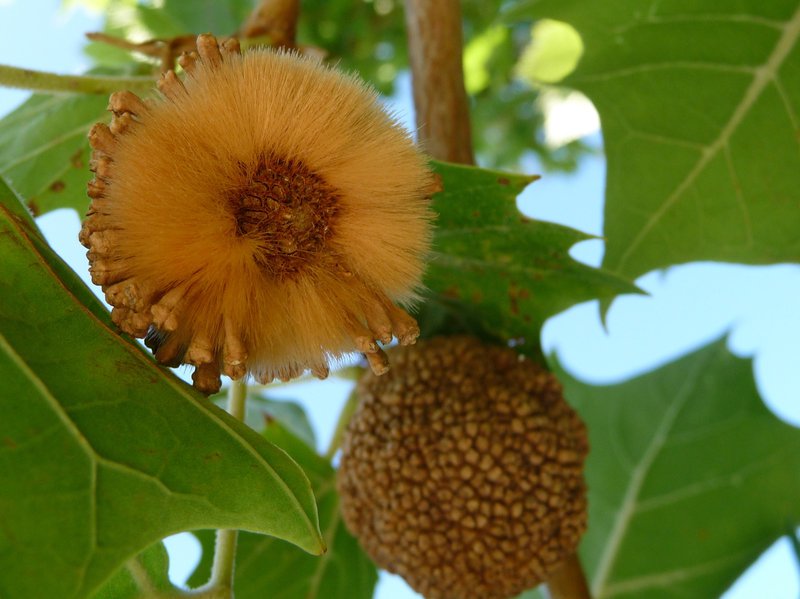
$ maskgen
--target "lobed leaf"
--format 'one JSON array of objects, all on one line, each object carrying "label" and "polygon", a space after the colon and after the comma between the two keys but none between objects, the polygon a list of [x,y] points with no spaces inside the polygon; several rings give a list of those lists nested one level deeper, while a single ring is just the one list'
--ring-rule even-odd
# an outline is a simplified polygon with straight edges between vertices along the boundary
[{"label": "lobed leaf", "polygon": [[443,163],[434,163],[435,170],[442,177],[444,190],[433,197],[433,208],[437,215],[434,249],[425,283],[433,291],[433,301],[454,306],[455,310],[474,319],[488,332],[503,339],[518,339],[522,351],[537,352],[540,328],[546,319],[577,303],[593,299],[609,299],[621,294],[639,292],[633,284],[616,275],[581,264],[569,256],[569,249],[578,242],[592,237],[563,226],[527,218],[516,207],[516,197],[535,177],[505,173]]},{"label": "lobed leaf", "polygon": [[658,0],[612,0],[598,4],[579,0],[516,0],[510,7],[507,18],[553,18],[571,23],[582,36],[586,52],[576,72],[564,82],[584,92],[595,104],[601,116],[608,166],[605,215],[607,243],[604,265],[609,270],[630,278],[667,265],[706,260],[762,264],[800,261],[800,201],[797,194],[800,169],[800,6],[796,0],[725,2],[710,0],[662,2]]},{"label": "lobed leaf", "polygon": [[199,528],[240,528],[281,537],[313,553],[324,551],[314,500],[308,480],[299,467],[282,451],[196,393],[111,329],[107,314],[84,285],[47,246],[12,191],[0,181],[0,382],[0,596],[69,598],[90,596],[126,561],[170,533]]},{"label": "lobed leaf", "polygon": [[589,527],[580,551],[595,598],[662,599],[681,597],[718,597],[785,531],[800,521],[800,430],[778,420],[761,402],[753,380],[751,362],[731,356],[722,340],[654,371],[619,384],[601,387],[585,385],[561,372],[566,396],[588,424],[591,451],[585,468],[589,493]]}]

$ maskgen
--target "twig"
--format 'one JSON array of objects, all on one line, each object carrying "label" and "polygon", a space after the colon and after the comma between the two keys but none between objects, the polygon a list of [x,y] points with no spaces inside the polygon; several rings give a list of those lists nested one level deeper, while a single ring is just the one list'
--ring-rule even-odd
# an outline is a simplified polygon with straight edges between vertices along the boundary
[{"label": "twig", "polygon": [[[234,573],[238,530],[221,529],[217,531],[216,538],[211,578],[208,584],[199,590],[202,597],[208,597],[233,599]],[[247,390],[247,384],[242,380],[232,382],[228,392],[228,401],[227,410],[232,416],[240,421],[244,419]]]},{"label": "twig", "polygon": [[299,0],[261,0],[240,29],[239,35],[246,38],[266,36],[270,38],[272,45],[276,47],[294,47],[299,9]]},{"label": "twig", "polygon": [[469,110],[463,77],[461,12],[459,0],[405,0],[408,45],[412,74],[417,129],[421,144],[432,157],[448,161],[469,164],[474,164],[472,149]]},{"label": "twig", "polygon": [[162,71],[163,72],[174,68],[176,59],[181,53],[196,50],[196,34],[184,35],[166,39],[153,39],[138,43],[129,41],[125,39],[98,32],[91,32],[86,34],[87,38],[93,41],[102,43],[131,52],[136,52],[158,60]]},{"label": "twig", "polygon": [[332,439],[324,456],[328,461],[332,460],[341,445],[342,440],[348,424],[358,405],[358,397],[354,391],[347,400],[340,413]]},{"label": "twig", "polygon": [[0,65],[0,86],[10,87],[38,91],[108,95],[116,91],[127,90],[136,93],[144,93],[154,88],[155,80],[151,77],[78,76],[64,75],[3,65]]},{"label": "twig", "polygon": [[558,566],[556,570],[552,572],[546,583],[548,588],[551,599],[591,599],[591,596],[584,572],[577,554],[573,554]]}]

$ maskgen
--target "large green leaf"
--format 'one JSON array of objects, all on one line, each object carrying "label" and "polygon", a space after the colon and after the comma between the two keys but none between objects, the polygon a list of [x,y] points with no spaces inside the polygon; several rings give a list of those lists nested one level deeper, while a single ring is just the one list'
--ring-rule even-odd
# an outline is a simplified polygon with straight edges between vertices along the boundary
[{"label": "large green leaf", "polygon": [[0,597],[85,597],[100,587],[122,563],[165,536],[178,531],[202,528],[240,528],[281,537],[317,554],[324,547],[317,528],[317,512],[309,482],[298,466],[281,450],[203,398],[112,330],[106,314],[80,281],[46,245],[15,195],[0,181],[0,382]]},{"label": "large green leaf", "polygon": [[592,237],[560,225],[529,219],[520,213],[516,205],[516,197],[535,177],[525,176],[435,162],[435,169],[442,178],[444,191],[434,196],[433,207],[437,214],[434,250],[425,284],[434,292],[435,301],[455,306],[457,312],[473,317],[488,332],[504,339],[521,339],[522,350],[537,351],[540,327],[547,318],[575,304],[592,299],[608,299],[620,294],[638,292],[631,283],[615,275],[579,263],[569,256],[569,249],[578,242]]},{"label": "large green leaf", "polygon": [[591,451],[587,463],[587,482],[589,489],[589,528],[580,548],[595,598],[651,599],[717,597],[775,540],[800,521],[800,431],[778,420],[763,404],[754,385],[751,362],[732,356],[722,340],[652,372],[617,385],[601,387],[588,386],[562,374],[566,397],[580,413],[589,427]]},{"label": "large green leaf", "polygon": [[83,95],[35,95],[0,121],[0,174],[26,199],[29,210],[38,215],[60,207],[74,207],[82,217],[89,203],[86,193],[86,185],[91,176],[88,167],[90,151],[86,134],[94,122],[103,119],[107,101],[106,97]]},{"label": "large green leaf", "polygon": [[666,265],[702,260],[730,261],[756,264],[800,261],[800,201],[797,190],[800,179],[800,59],[800,4],[795,0],[723,2],[716,0],[609,0],[601,3],[582,0],[518,0],[509,17],[548,17],[570,22],[583,37],[586,52],[576,72],[566,82],[588,94],[601,114],[608,164],[606,211],[607,248],[604,264],[612,271],[632,277]]},{"label": "large green leaf", "polygon": [[[264,432],[265,437],[288,452],[303,468],[310,479],[319,504],[321,526],[329,550],[324,556],[317,558],[307,555],[286,543],[272,538],[241,532],[238,539],[234,586],[237,599],[261,599],[266,596],[275,599],[371,599],[377,579],[377,569],[346,529],[340,517],[338,496],[335,486],[335,471],[328,462],[320,457],[304,442],[276,420],[268,423]],[[211,568],[214,542],[213,531],[200,531],[197,535],[203,547],[203,558],[188,582],[190,586],[200,586],[208,580]]]}]

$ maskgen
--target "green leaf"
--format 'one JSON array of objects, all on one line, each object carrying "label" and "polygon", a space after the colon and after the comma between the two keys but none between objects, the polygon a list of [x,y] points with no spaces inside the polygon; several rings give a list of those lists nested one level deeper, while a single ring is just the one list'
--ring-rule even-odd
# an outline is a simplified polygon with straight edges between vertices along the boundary
[{"label": "green leaf", "polygon": [[298,466],[281,450],[197,394],[112,329],[108,317],[84,285],[45,244],[11,190],[0,179],[0,392],[0,561],[0,595],[14,597],[82,597],[92,595],[125,561],[170,533],[199,528],[239,528],[275,535],[314,553],[324,550],[317,526],[317,512],[308,480]]},{"label": "green leaf", "polygon": [[[267,390],[249,388],[247,396],[244,422],[252,429],[262,432],[271,420],[276,420],[311,447],[315,447],[316,441],[314,430],[303,407],[297,402],[286,400],[272,399],[266,395]],[[215,404],[221,407],[227,402],[227,389],[224,389],[210,398]]]},{"label": "green leaf", "polygon": [[576,0],[518,0],[508,17],[555,18],[572,24],[584,38],[585,54],[576,72],[564,82],[584,92],[595,104],[601,116],[608,163],[605,217],[607,246],[604,263],[608,269],[630,278],[667,265],[703,260],[727,261],[757,264],[800,261],[800,206],[796,193],[800,168],[800,46],[800,7],[796,0],[725,2],[702,0],[663,2],[656,0],[611,0],[599,3]]},{"label": "green leaf", "polygon": [[180,591],[171,584],[168,573],[169,567],[169,558],[163,542],[158,542],[127,562],[124,568],[120,569],[91,599],[142,599],[142,597],[154,597],[160,594],[166,596],[172,593],[176,594]]},{"label": "green leaf", "polygon": [[303,407],[298,403],[292,401],[272,399],[262,394],[254,397],[253,402],[256,406],[268,420],[277,420],[280,424],[310,447],[316,447],[316,440],[313,428]]},{"label": "green leaf", "polygon": [[537,587],[536,589],[530,590],[523,593],[515,599],[547,599],[540,589],[542,587]]},{"label": "green leaf", "polygon": [[90,151],[87,138],[87,134],[92,124],[103,119],[107,101],[106,97],[81,95],[35,95],[0,121],[0,174],[21,196],[26,198],[28,207],[36,216],[61,207],[75,208],[82,217],[89,203],[86,193],[86,185],[91,176],[88,165]]},{"label": "green leaf", "polygon": [[504,339],[521,339],[521,350],[536,353],[541,326],[547,318],[583,301],[608,298],[639,291],[631,283],[617,276],[579,263],[569,256],[569,250],[575,243],[592,237],[563,226],[529,219],[520,213],[516,205],[516,197],[535,177],[512,174],[442,163],[434,163],[435,170],[442,177],[444,190],[433,197],[433,207],[437,215],[434,249],[425,284],[434,292],[434,301],[454,306],[456,311],[479,322],[487,332]]},{"label": "green leaf", "polygon": [[617,385],[598,387],[583,384],[562,373],[566,396],[583,417],[589,427],[591,451],[587,463],[587,482],[589,489],[589,528],[580,549],[595,598],[662,599],[681,597],[717,597],[786,530],[800,522],[800,430],[779,421],[763,404],[754,385],[751,362],[731,356],[723,340],[649,373]]},{"label": "green leaf", "polygon": [[582,40],[574,28],[563,22],[544,19],[537,22],[533,27],[531,33],[531,41],[520,57],[516,70],[519,75],[535,85],[539,83],[557,83],[574,70],[583,52]]},{"label": "green leaf", "polygon": [[[309,477],[319,504],[320,522],[328,548],[327,553],[320,557],[309,556],[286,543],[272,538],[241,532],[238,538],[234,588],[237,599],[261,599],[268,596],[272,599],[371,599],[377,579],[377,569],[346,529],[340,517],[338,496],[335,486],[335,472],[329,463],[315,453],[313,449],[277,421],[271,421],[265,430],[265,437],[289,453],[303,468]],[[200,531],[197,535],[203,547],[203,558],[189,580],[189,585],[195,587],[204,584],[209,579],[212,561],[214,535],[212,531]]]},{"label": "green leaf", "polygon": [[241,25],[255,5],[252,0],[229,0],[223,3],[216,0],[194,0],[190,2],[183,0],[165,0],[162,9],[165,15],[173,19],[176,24],[182,25],[184,31],[176,31],[176,34],[183,34],[211,32],[216,35],[233,35]]}]

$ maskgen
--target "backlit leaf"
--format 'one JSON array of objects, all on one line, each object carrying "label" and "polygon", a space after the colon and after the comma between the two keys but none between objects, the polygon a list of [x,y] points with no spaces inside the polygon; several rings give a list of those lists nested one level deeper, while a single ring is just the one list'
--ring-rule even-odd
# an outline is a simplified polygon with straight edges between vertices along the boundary
[{"label": "backlit leaf", "polygon": [[73,207],[83,217],[89,202],[86,192],[86,184],[92,176],[88,169],[89,153],[87,134],[92,124],[103,118],[108,99],[101,96],[79,95],[35,95],[0,121],[0,174],[25,200],[32,213],[38,216],[56,208]]},{"label": "backlit leaf", "polygon": [[800,180],[800,6],[796,0],[721,2],[714,0],[612,0],[594,3],[580,0],[516,0],[507,18],[552,18],[568,22],[581,34],[585,48],[583,60],[565,83],[582,91],[594,102],[601,116],[608,166],[605,218],[606,252],[603,264],[611,271],[630,277],[672,264],[708,260],[761,264],[800,261],[800,201],[797,191]]},{"label": "backlit leaf", "polygon": [[590,432],[590,453],[587,463],[587,482],[589,489],[589,528],[580,548],[595,598],[644,599],[718,597],[772,543],[800,520],[800,430],[779,421],[763,404],[754,385],[751,362],[732,356],[722,340],[651,372],[617,385],[599,387],[584,385],[562,373],[566,397],[586,421]]}]

